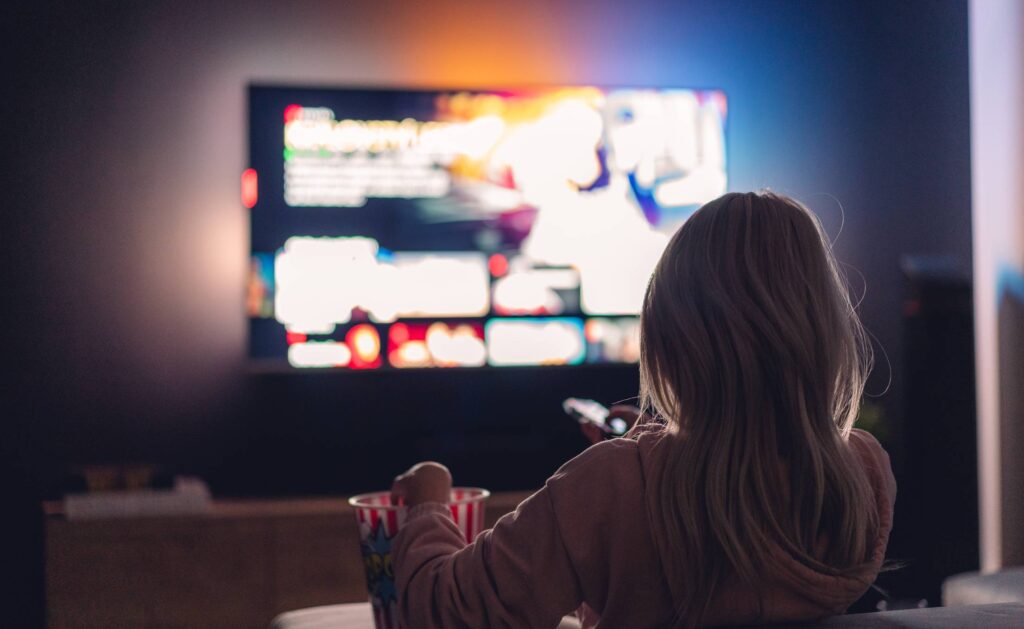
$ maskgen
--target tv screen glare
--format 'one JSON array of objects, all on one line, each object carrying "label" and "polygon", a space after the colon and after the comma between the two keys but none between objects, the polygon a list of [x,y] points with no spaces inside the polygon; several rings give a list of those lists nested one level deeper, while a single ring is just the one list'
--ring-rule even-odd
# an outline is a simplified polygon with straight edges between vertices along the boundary
[{"label": "tv screen glare", "polygon": [[671,234],[702,204],[726,192],[726,97],[716,90],[574,87],[502,90],[311,89],[255,86],[249,89],[250,167],[243,176],[243,203],[251,209],[251,257],[247,293],[250,359],[262,366],[351,370],[455,368],[633,363],[639,359],[639,313],[647,281]]}]

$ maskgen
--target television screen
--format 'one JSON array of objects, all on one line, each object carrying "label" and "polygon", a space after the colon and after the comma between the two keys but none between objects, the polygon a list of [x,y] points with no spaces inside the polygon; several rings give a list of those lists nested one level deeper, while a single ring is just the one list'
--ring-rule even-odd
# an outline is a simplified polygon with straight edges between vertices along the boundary
[{"label": "television screen", "polygon": [[243,175],[243,203],[251,209],[251,262],[247,293],[251,358],[262,365],[340,369],[467,368],[637,362],[639,313],[648,277],[672,233],[701,204],[726,192],[725,95],[711,90],[568,87],[502,90],[305,89],[253,86],[249,91],[250,167]]}]

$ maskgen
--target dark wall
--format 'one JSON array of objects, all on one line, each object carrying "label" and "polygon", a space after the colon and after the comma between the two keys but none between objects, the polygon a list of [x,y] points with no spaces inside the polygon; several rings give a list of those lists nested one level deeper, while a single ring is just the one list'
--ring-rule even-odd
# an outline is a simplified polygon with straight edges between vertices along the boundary
[{"label": "dark wall", "polygon": [[[348,483],[373,486],[418,455],[447,456],[459,461],[468,481],[533,484],[580,446],[554,403],[563,396],[586,394],[610,401],[634,394],[633,370],[404,375],[400,379],[332,374],[293,376],[248,374],[245,363],[243,289],[247,250],[247,217],[238,200],[238,180],[246,156],[245,86],[250,83],[468,86],[547,83],[586,83],[723,87],[729,96],[730,187],[738,191],[766,186],[801,198],[821,215],[848,264],[855,291],[867,285],[861,313],[891,361],[892,385],[880,400],[887,418],[897,424],[902,409],[901,255],[948,254],[970,262],[968,99],[965,2],[918,2],[475,3],[339,3],[217,4],[186,10],[173,2],[30,5],[4,9],[7,109],[3,125],[9,162],[0,232],[4,262],[4,456],[34,487],[53,488],[69,463],[151,461],[205,473],[222,493],[307,492],[341,488],[346,471],[366,471],[369,454],[396,448],[392,462]],[[873,392],[883,392],[891,372],[882,354]],[[508,472],[487,471],[490,456]]]},{"label": "dark wall", "polygon": [[[583,444],[556,405],[567,394],[612,401],[635,394],[635,370],[544,371],[540,370],[355,376],[251,374],[245,363],[243,289],[248,252],[247,217],[238,199],[239,174],[246,165],[245,86],[250,83],[461,87],[557,83],[719,87],[729,94],[730,187],[737,191],[767,186],[802,199],[820,214],[864,299],[860,311],[885,351],[871,385],[879,403],[897,466],[910,436],[901,433],[904,397],[900,259],[908,255],[948,255],[965,267],[971,262],[966,5],[962,0],[888,2],[746,1],[712,2],[409,2],[200,3],[6,3],[0,23],[4,82],[2,198],[0,233],[4,304],[0,316],[6,372],[2,387],[0,442],[5,496],[23,507],[15,510],[21,533],[11,558],[27,596],[39,591],[41,538],[30,505],[60,489],[70,464],[145,461],[203,474],[220,494],[289,494],[376,488],[414,459],[433,455],[450,463],[460,481],[496,487],[534,486]],[[21,604],[27,618],[41,607]]]}]

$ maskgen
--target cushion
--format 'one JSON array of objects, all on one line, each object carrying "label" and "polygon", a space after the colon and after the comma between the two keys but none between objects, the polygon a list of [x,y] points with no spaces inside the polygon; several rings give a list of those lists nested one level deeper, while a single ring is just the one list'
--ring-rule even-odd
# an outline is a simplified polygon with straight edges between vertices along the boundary
[{"label": "cushion", "polygon": [[966,573],[950,577],[944,582],[942,596],[943,604],[948,606],[959,605],[1015,602],[1024,603],[1024,567],[1016,567],[989,574]]},{"label": "cushion", "polygon": [[[977,626],[987,629],[1018,629],[1024,625],[1024,603],[1002,603],[996,604],[928,608],[836,616],[822,621],[797,625],[803,629],[824,628],[855,628],[958,629]],[[360,603],[315,607],[289,612],[280,615],[272,621],[270,629],[374,629],[369,603]],[[563,621],[560,627],[567,628],[575,625]]]}]

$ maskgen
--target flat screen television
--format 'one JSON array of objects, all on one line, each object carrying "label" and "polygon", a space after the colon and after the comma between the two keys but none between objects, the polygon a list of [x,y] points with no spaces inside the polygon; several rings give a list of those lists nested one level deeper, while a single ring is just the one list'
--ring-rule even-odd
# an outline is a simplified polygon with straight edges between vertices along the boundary
[{"label": "flat screen television", "polygon": [[648,277],[672,233],[700,205],[726,191],[726,97],[718,90],[574,87],[484,90],[338,89],[251,86],[249,92],[249,168],[243,175],[243,203],[251,209],[251,262],[247,291],[250,359],[259,366],[348,370],[499,367],[631,363],[638,361],[638,314]]}]

